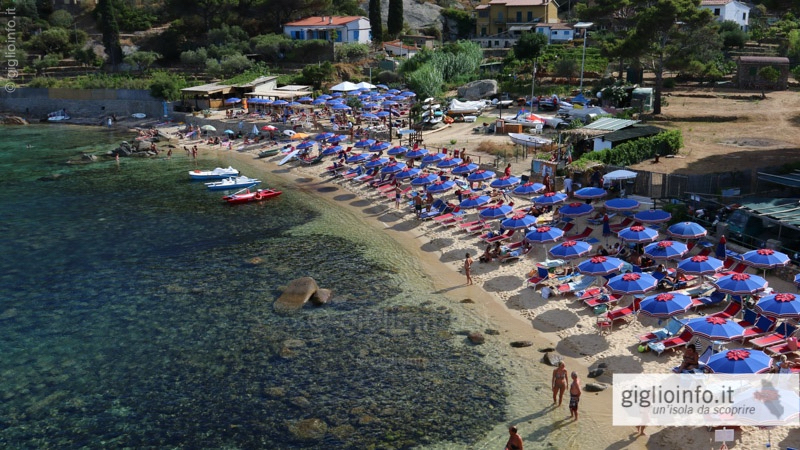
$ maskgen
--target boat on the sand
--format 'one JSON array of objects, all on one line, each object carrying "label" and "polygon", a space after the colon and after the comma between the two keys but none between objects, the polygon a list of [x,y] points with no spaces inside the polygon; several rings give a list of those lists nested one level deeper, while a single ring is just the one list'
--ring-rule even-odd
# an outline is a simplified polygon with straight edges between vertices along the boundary
[{"label": "boat on the sand", "polygon": [[273,189],[259,189],[251,192],[249,189],[244,189],[232,194],[221,197],[229,204],[238,204],[262,201],[271,198],[276,197],[282,194],[282,191],[278,191]]},{"label": "boat on the sand", "polygon": [[552,144],[552,140],[533,135],[521,133],[509,133],[508,135],[511,139],[513,143],[520,145],[531,147],[534,147]]},{"label": "boat on the sand", "polygon": [[232,190],[252,187],[262,182],[260,180],[244,176],[234,177],[226,178],[216,182],[204,183],[209,190]]},{"label": "boat on the sand", "polygon": [[230,166],[228,168],[224,168],[218,167],[214,169],[209,171],[205,171],[197,170],[189,171],[189,175],[192,180],[215,180],[222,179],[238,175],[240,171]]},{"label": "boat on the sand", "polygon": [[277,155],[281,149],[279,148],[270,148],[272,149],[267,149],[263,150],[258,153],[258,158],[264,158]]}]

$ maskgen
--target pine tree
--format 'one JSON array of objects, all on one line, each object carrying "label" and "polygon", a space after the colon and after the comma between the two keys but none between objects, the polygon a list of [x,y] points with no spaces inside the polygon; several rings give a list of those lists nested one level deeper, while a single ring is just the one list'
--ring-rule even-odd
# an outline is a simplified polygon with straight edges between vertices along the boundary
[{"label": "pine tree", "polygon": [[403,28],[403,0],[389,0],[389,4],[387,22],[387,32],[389,36],[396,37],[400,34]]},{"label": "pine tree", "polygon": [[370,0],[368,9],[369,20],[371,28],[373,42],[382,42],[382,38],[383,32],[381,18],[381,0]]},{"label": "pine tree", "polygon": [[102,38],[105,51],[108,56],[108,62],[113,68],[122,62],[122,51],[119,40],[119,27],[116,18],[116,13],[111,0],[99,0],[95,11],[98,28],[102,31]]}]

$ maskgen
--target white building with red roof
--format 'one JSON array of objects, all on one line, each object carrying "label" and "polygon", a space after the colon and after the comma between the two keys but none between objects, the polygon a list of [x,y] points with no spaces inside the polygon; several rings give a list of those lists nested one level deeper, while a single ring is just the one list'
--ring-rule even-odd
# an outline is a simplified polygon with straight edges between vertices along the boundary
[{"label": "white building with red roof", "polygon": [[736,0],[701,0],[700,8],[710,10],[717,21],[732,21],[737,23],[743,31],[747,31],[749,22],[750,10],[751,8],[745,4]]},{"label": "white building with red roof", "polygon": [[356,43],[369,44],[371,40],[371,27],[367,18],[358,16],[315,16],[284,24],[284,34],[295,40],[312,40],[316,39],[333,41],[339,43]]}]

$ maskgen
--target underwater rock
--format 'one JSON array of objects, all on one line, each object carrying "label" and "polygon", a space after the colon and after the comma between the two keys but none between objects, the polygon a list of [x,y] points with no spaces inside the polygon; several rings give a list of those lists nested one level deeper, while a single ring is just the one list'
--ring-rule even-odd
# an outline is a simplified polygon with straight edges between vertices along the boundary
[{"label": "underwater rock", "polygon": [[333,294],[331,290],[329,289],[318,288],[314,294],[310,297],[310,301],[315,305],[320,306],[327,304],[330,300]]},{"label": "underwater rock", "polygon": [[305,342],[301,340],[295,339],[288,339],[283,342],[279,353],[282,358],[288,359],[297,356],[297,351],[305,347]]},{"label": "underwater rock", "polygon": [[295,438],[306,441],[323,439],[327,431],[327,425],[323,420],[316,418],[312,418],[289,423],[288,427],[289,431]]},{"label": "underwater rock", "polygon": [[38,177],[38,181],[56,181],[62,178],[64,174],[55,173],[54,174],[43,176],[39,178]]},{"label": "underwater rock", "polygon": [[267,397],[268,396],[272,398],[281,398],[285,396],[286,394],[285,389],[280,387],[271,387],[266,390]]},{"label": "underwater rock", "polygon": [[500,333],[500,331],[493,329],[486,329],[485,332],[486,334],[491,335],[499,335]]},{"label": "underwater rock", "polygon": [[307,408],[311,407],[311,403],[306,397],[300,396],[299,396],[292,398],[290,401],[293,405],[303,409],[307,409]]},{"label": "underwater rock", "polygon": [[559,362],[561,362],[563,358],[559,355],[554,352],[546,352],[543,358],[543,362],[544,362],[549,365],[554,367],[558,366]]},{"label": "underwater rock", "polygon": [[14,116],[8,115],[10,116],[0,116],[0,122],[4,125],[27,125],[30,123],[25,119],[18,116]]},{"label": "underwater rock", "polygon": [[301,277],[289,283],[283,293],[275,302],[273,306],[276,312],[283,313],[288,313],[296,311],[302,308],[303,306],[319,288],[314,279],[310,277]]},{"label": "underwater rock", "polygon": [[467,336],[470,342],[477,345],[483,344],[485,342],[485,338],[482,333],[478,332],[472,332]]},{"label": "underwater rock", "polygon": [[590,392],[599,392],[604,390],[608,388],[608,385],[603,383],[596,382],[594,383],[587,383],[584,388],[585,391]]},{"label": "underwater rock", "polygon": [[511,346],[516,348],[529,347],[533,345],[533,341],[514,341],[510,343]]}]

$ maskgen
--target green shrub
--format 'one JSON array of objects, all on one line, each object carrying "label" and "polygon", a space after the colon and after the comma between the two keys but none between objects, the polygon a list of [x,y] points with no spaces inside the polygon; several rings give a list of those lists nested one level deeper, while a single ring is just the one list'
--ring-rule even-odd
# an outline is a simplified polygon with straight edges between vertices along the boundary
[{"label": "green shrub", "polygon": [[657,155],[662,156],[677,154],[683,146],[682,136],[680,130],[670,130],[651,137],[641,138],[623,143],[611,149],[589,152],[581,156],[580,160],[590,160],[600,162],[607,165],[624,166],[632,165],[648,159],[653,158]]},{"label": "green shrub", "polygon": [[667,89],[671,89],[675,88],[676,84],[676,82],[675,78],[665,78],[663,81],[663,88]]},{"label": "green shrub", "polygon": [[369,57],[369,46],[365,44],[355,43],[347,43],[336,46],[335,51],[335,57],[336,61],[351,62],[360,60]]},{"label": "green shrub", "polygon": [[149,88],[151,96],[169,101],[174,101],[180,98],[181,93],[181,89],[187,87],[188,83],[182,76],[162,71],[157,71],[153,73]]}]

